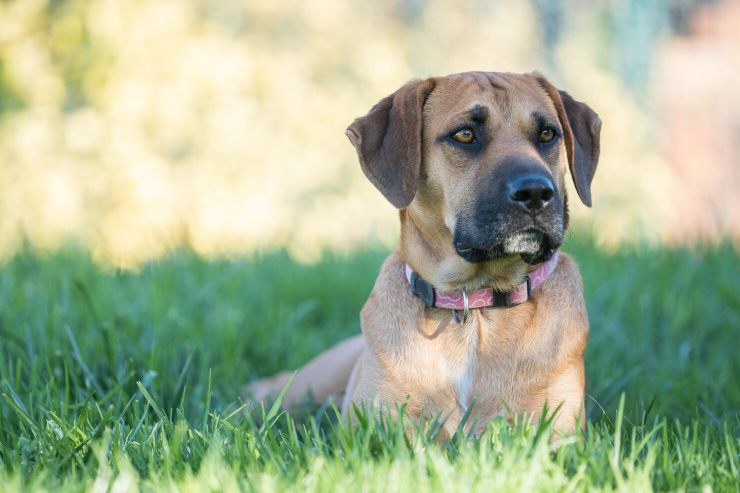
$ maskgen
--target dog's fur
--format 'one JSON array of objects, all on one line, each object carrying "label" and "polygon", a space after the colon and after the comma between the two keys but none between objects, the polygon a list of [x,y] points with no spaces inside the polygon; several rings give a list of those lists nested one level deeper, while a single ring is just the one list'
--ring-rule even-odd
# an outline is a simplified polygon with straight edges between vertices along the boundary
[{"label": "dog's fur", "polygon": [[[479,427],[494,416],[522,413],[537,418],[545,405],[558,410],[554,426],[562,432],[572,431],[584,410],[584,349],[588,334],[588,322],[577,265],[562,252],[554,273],[522,304],[508,308],[473,309],[467,322],[457,325],[448,309],[430,308],[411,292],[403,270],[405,263],[439,290],[477,289],[486,285],[502,291],[510,290],[560,246],[568,220],[564,180],[568,166],[578,193],[584,204],[591,206],[590,184],[598,162],[600,119],[588,106],[557,90],[539,74],[524,75],[474,72],[410,82],[380,102],[348,128],[347,135],[357,151],[363,171],[387,199],[400,210],[401,248],[386,260],[361,314],[362,335],[345,341],[321,355],[298,371],[284,401],[287,407],[310,392],[319,401],[345,391],[342,412],[348,417],[353,403],[393,404],[407,402],[407,411],[413,415],[443,413],[446,431],[454,431],[469,406]],[[532,213],[511,199],[507,187],[518,177],[532,174],[552,180],[555,194],[544,209]],[[250,390],[258,400],[281,389],[289,377],[285,373],[253,383]],[[473,130],[477,139],[473,144],[461,144],[451,138],[461,127]],[[557,137],[547,144],[538,140],[544,127],[552,129]]]}]

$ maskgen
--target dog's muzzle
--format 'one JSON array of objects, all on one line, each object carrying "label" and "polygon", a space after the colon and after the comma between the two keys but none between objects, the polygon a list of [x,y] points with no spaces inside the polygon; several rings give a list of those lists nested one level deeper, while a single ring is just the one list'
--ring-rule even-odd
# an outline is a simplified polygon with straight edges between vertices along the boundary
[{"label": "dog's muzzle", "polygon": [[458,219],[453,237],[454,248],[458,254],[467,261],[473,263],[485,262],[509,255],[519,254],[526,263],[535,264],[547,261],[560,246],[563,235],[563,201],[549,173],[529,167],[523,169],[514,169],[495,176],[477,202],[472,217]]},{"label": "dog's muzzle", "polygon": [[528,230],[507,236],[501,243],[487,248],[478,248],[458,243],[453,244],[457,254],[470,263],[477,263],[489,261],[509,255],[520,255],[527,264],[534,265],[549,260],[560,245],[561,241],[553,241],[540,231]]}]

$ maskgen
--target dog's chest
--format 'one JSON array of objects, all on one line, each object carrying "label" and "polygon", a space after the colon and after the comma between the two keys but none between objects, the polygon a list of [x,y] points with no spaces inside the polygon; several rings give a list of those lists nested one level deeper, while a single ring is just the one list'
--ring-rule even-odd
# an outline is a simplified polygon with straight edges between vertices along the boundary
[{"label": "dog's chest", "polygon": [[442,351],[437,353],[438,358],[439,376],[444,388],[453,395],[458,407],[465,410],[470,404],[476,383],[479,360],[478,352],[480,343],[477,331],[474,327],[452,327],[456,332],[454,340],[447,341]]},{"label": "dog's chest", "polygon": [[496,315],[484,317],[477,312],[466,324],[451,323],[433,339],[426,339],[415,347],[421,384],[426,397],[438,406],[447,408],[451,400],[460,411],[464,412],[475,402],[476,406],[490,409],[505,401],[510,404],[530,384],[526,373],[520,372],[522,358],[527,358],[517,340],[515,327]]}]

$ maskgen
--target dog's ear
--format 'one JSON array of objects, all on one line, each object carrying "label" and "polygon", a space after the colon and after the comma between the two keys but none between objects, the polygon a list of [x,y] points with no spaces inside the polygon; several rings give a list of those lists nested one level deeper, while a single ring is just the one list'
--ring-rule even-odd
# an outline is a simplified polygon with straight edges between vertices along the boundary
[{"label": "dog's ear", "polygon": [[558,90],[541,75],[535,74],[537,80],[553,101],[563,128],[566,148],[570,171],[577,192],[583,203],[590,207],[592,204],[590,186],[597,167],[600,150],[600,140],[601,120],[597,114],[586,104],[573,99],[567,92]]},{"label": "dog's ear", "polygon": [[422,112],[424,103],[434,87],[433,79],[411,81],[376,104],[368,114],[355,120],[346,130],[346,134],[356,149],[362,169],[366,176],[395,207],[401,209],[407,207],[415,196],[421,167],[422,127]]}]

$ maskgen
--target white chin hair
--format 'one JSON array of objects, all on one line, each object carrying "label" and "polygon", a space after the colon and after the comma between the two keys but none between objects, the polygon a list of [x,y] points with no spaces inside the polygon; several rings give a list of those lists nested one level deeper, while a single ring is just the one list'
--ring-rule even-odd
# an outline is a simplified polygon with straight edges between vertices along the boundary
[{"label": "white chin hair", "polygon": [[514,254],[517,253],[526,253],[533,254],[539,251],[543,238],[543,234],[536,231],[525,231],[523,232],[515,233],[504,240],[503,248],[506,253]]}]

